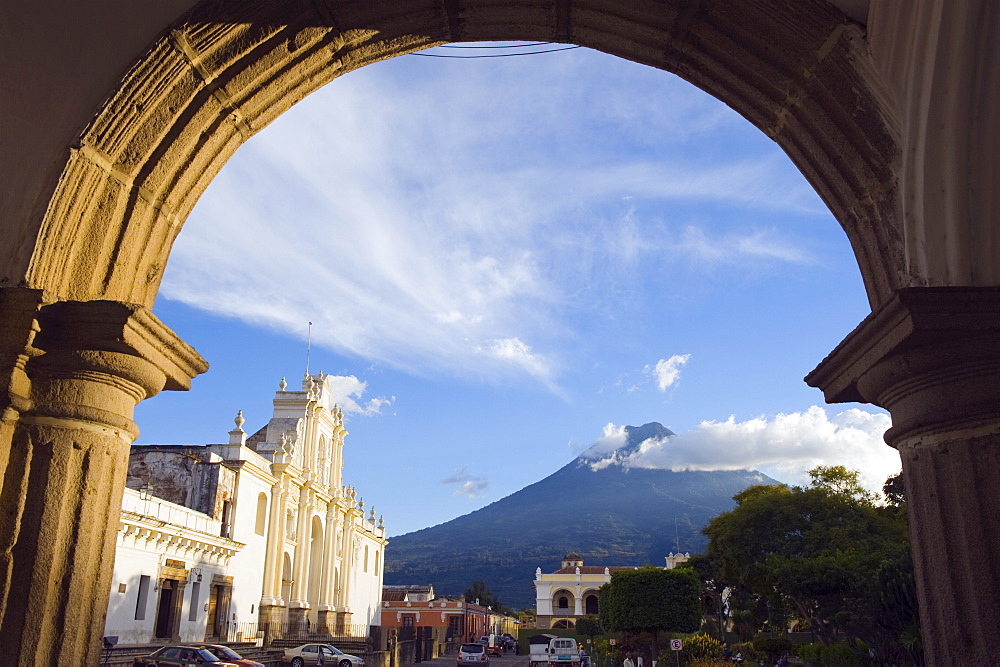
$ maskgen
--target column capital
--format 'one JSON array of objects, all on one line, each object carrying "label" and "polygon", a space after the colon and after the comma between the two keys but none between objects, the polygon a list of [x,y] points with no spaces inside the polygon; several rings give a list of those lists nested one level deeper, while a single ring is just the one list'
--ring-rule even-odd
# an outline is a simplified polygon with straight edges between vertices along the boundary
[{"label": "column capital", "polygon": [[993,433],[1000,427],[1000,318],[1000,287],[916,287],[898,290],[888,301],[874,311],[805,379],[808,385],[822,389],[827,402],[867,402],[889,410],[894,423],[885,436],[887,443],[896,446],[958,431]]},{"label": "column capital", "polygon": [[163,390],[189,390],[191,378],[208,370],[208,364],[193,348],[182,340],[145,307],[112,301],[63,301],[41,306],[37,319],[40,328],[33,345],[47,355],[87,352],[89,357],[102,353],[142,358],[154,368],[163,379],[143,386],[149,397]]}]

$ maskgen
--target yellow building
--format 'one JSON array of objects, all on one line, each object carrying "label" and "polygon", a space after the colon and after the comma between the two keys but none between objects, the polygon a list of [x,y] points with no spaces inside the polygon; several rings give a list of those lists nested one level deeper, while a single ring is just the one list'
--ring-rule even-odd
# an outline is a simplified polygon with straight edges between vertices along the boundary
[{"label": "yellow building", "polygon": [[[585,566],[582,558],[575,552],[571,552],[562,558],[560,569],[548,574],[543,574],[540,567],[536,569],[534,585],[536,589],[536,614],[535,626],[539,629],[562,628],[575,628],[577,618],[589,615],[597,615],[599,611],[598,592],[601,586],[610,581],[612,572],[636,568],[632,566]],[[666,569],[673,569],[690,558],[690,554],[671,554],[666,557]]]}]

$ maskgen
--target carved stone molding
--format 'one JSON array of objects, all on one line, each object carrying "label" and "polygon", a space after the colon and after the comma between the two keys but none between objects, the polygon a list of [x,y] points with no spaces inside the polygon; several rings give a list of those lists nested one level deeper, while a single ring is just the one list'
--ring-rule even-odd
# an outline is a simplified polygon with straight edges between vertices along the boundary
[{"label": "carved stone molding", "polygon": [[881,307],[872,313],[805,379],[809,385],[822,389],[828,402],[868,402],[891,411],[894,426],[886,433],[886,441],[897,448],[911,446],[948,432],[966,430],[980,434],[1000,432],[1000,312],[1000,287],[917,287],[900,290]]}]

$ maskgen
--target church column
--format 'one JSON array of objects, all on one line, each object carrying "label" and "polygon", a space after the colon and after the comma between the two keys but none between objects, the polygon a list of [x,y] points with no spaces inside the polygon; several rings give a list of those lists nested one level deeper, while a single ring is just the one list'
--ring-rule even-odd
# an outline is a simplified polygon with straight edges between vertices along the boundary
[{"label": "church column", "polygon": [[[340,598],[338,602],[338,630],[342,632],[350,625],[351,615],[350,594],[356,566],[355,546],[356,517],[361,513],[356,507],[350,507],[344,518],[344,527],[342,545],[343,558],[341,567]],[[354,496],[353,491],[349,496],[349,501],[354,503]]]},{"label": "church column", "polygon": [[165,389],[188,389],[190,378],[208,369],[203,359],[144,308],[110,301],[46,303],[45,294],[36,290],[0,288],[0,409],[0,641],[7,665],[49,664],[55,656],[67,664],[97,664],[115,552],[115,542],[130,447],[138,432],[132,418],[136,403]]},{"label": "church column", "polygon": [[294,552],[292,598],[288,603],[289,609],[289,621],[294,628],[298,623],[304,628],[309,604],[307,598],[307,582],[309,570],[310,552],[310,523],[312,505],[310,499],[310,489],[308,484],[301,488],[298,506],[296,537],[296,543]]},{"label": "church column", "polygon": [[806,380],[812,386],[822,388],[828,402],[864,401],[880,406],[891,412],[893,424],[884,439],[901,454],[921,618],[921,631],[927,665],[989,664],[995,660],[992,620],[1000,616],[1000,580],[995,576],[1000,552],[1000,309],[1000,288],[905,288],[867,317]]},{"label": "church column", "polygon": [[266,545],[264,552],[264,567],[261,597],[258,618],[261,623],[274,624],[281,624],[284,609],[281,597],[281,574],[284,538],[284,509],[281,473],[277,473],[279,480],[272,486],[269,507],[269,518]]},{"label": "church column", "polygon": [[318,624],[320,628],[327,628],[332,630],[335,622],[331,624],[332,617],[330,612],[336,612],[332,588],[333,588],[334,572],[336,565],[336,534],[339,523],[338,518],[338,508],[335,500],[331,500],[327,507],[324,540],[322,573],[320,587],[320,598],[318,602]]}]

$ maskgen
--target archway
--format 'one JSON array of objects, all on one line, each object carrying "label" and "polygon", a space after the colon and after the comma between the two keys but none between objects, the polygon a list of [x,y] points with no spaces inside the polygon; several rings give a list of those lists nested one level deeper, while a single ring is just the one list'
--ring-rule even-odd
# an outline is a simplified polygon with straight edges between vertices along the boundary
[{"label": "archway", "polygon": [[572,592],[566,589],[559,589],[553,593],[552,600],[553,616],[570,616],[575,614],[575,608],[576,602],[575,597]]},{"label": "archway", "polygon": [[[507,6],[449,0],[395,3],[392,8],[324,3],[299,8],[275,1],[235,7],[204,1],[170,26],[127,74],[76,140],[58,147],[69,152],[49,190],[29,194],[31,214],[12,223],[15,241],[5,251],[5,284],[0,302],[5,330],[4,507],[0,636],[25,665],[37,655],[62,655],[80,663],[95,662],[107,568],[111,533],[80,527],[110,526],[122,491],[123,462],[136,429],[130,420],[134,403],[163,389],[182,389],[206,364],[148,312],[172,242],[197,197],[235,148],[301,97],[340,74],[377,60],[444,42],[523,39],[577,43],[675,73],[726,101],[783,147],[827,203],[851,239],[875,314],[809,378],[833,400],[867,400],[891,409],[896,425],[887,437],[901,449],[917,524],[913,537],[932,660],[969,664],[990,656],[981,622],[1000,604],[1000,583],[982,581],[975,563],[988,561],[999,534],[981,518],[994,516],[996,471],[991,452],[1000,431],[995,381],[998,299],[992,200],[995,119],[975,112],[981,99],[997,100],[995,52],[982,52],[975,36],[1000,24],[997,6],[985,1],[946,12],[938,4],[912,13],[881,8],[875,41],[840,10],[819,0],[797,3],[764,0],[737,10],[727,3],[680,2],[624,8],[610,1],[583,6],[568,0]],[[937,96],[952,58],[966,66],[954,93]],[[966,124],[980,140],[957,147],[953,134]],[[947,633],[955,621],[973,637]],[[966,485],[964,471],[990,482]],[[912,285],[961,286],[920,291]],[[900,36],[898,57],[886,46]]]}]

